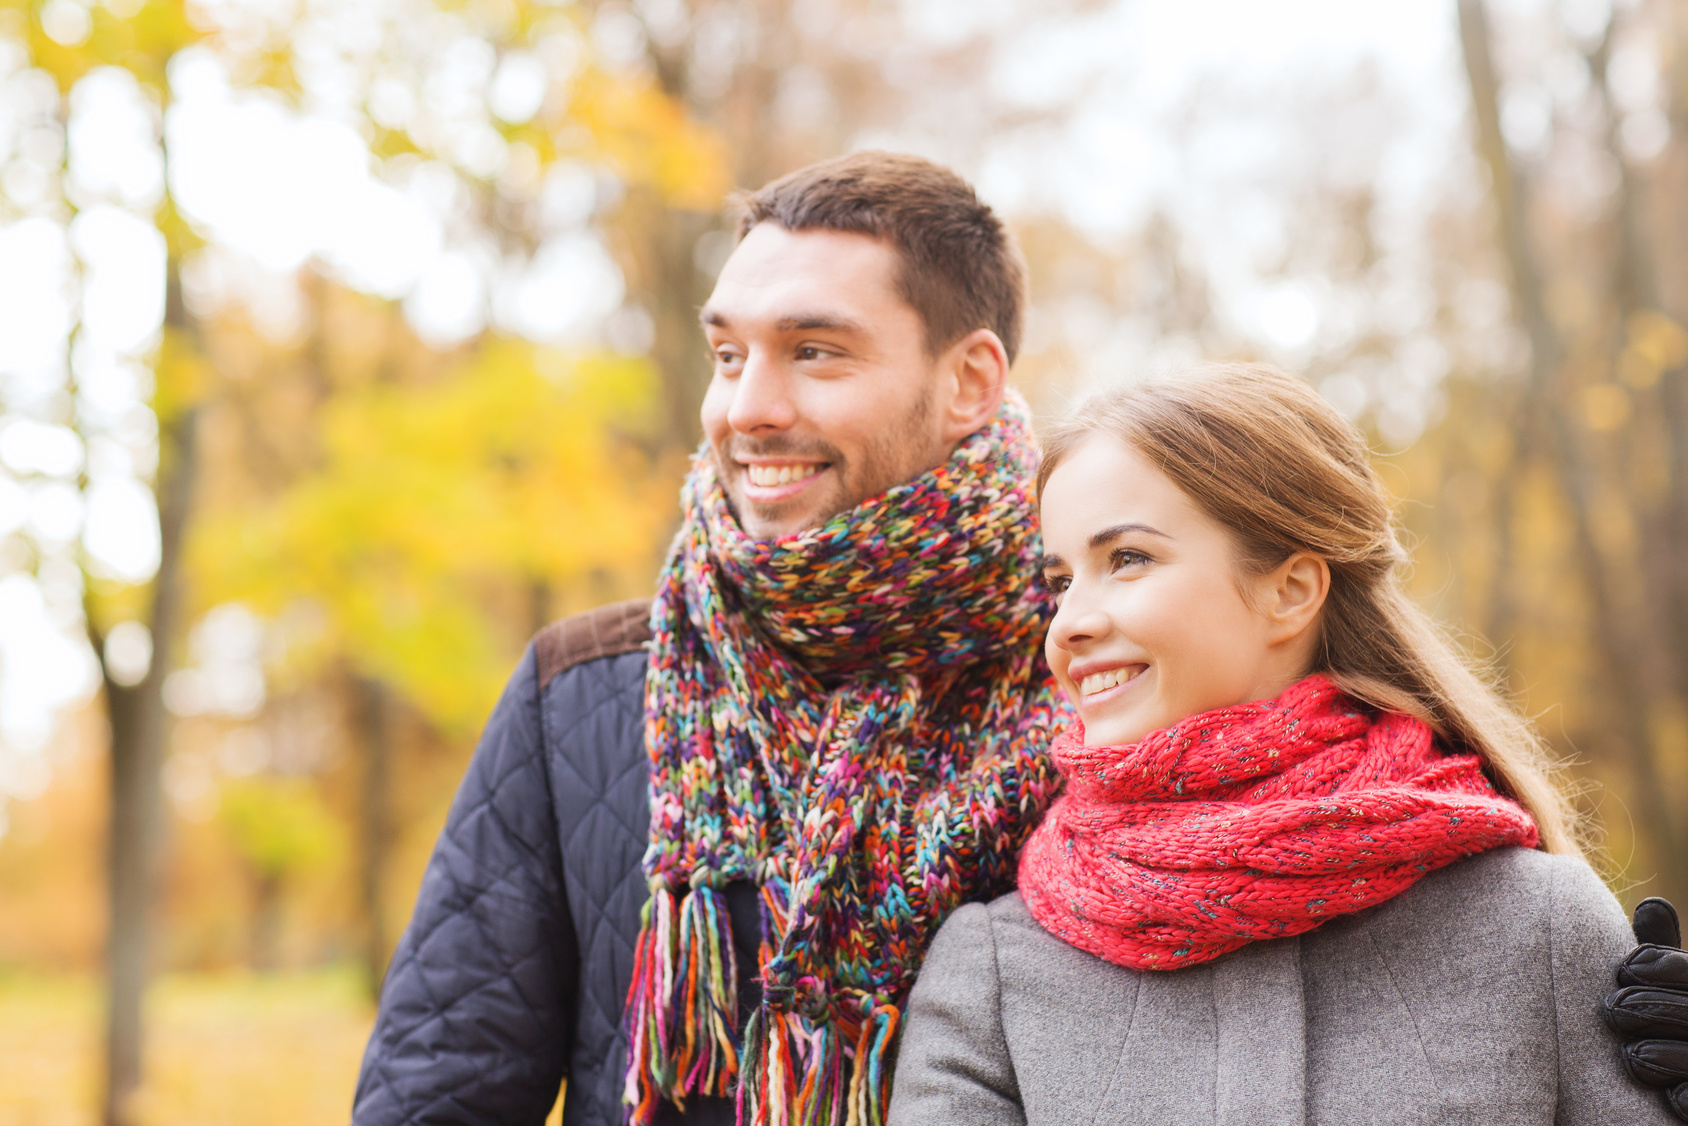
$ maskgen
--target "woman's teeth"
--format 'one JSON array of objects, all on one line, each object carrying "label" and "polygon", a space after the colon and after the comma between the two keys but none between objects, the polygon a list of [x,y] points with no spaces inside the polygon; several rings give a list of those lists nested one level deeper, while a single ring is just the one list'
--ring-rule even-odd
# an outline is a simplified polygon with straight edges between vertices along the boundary
[{"label": "woman's teeth", "polygon": [[822,465],[814,463],[780,465],[752,464],[746,467],[750,483],[760,487],[771,487],[805,479],[820,471]]},{"label": "woman's teeth", "polygon": [[1131,668],[1119,668],[1089,675],[1083,678],[1080,684],[1081,695],[1089,696],[1130,681],[1136,677],[1147,666],[1139,666]]}]

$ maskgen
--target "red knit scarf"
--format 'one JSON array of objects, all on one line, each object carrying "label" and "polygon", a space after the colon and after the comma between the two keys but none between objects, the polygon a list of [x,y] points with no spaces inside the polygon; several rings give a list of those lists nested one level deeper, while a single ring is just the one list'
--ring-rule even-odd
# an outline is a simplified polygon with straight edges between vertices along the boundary
[{"label": "red knit scarf", "polygon": [[1052,753],[1067,787],[1022,852],[1018,886],[1038,923],[1062,940],[1116,964],[1139,970],[1171,970],[1212,960],[1252,941],[1301,934],[1334,917],[1362,910],[1395,897],[1429,872],[1476,853],[1507,845],[1536,846],[1537,828],[1526,810],[1496,792],[1473,755],[1445,755],[1424,722],[1397,714],[1375,715],[1318,674],[1295,684],[1275,700],[1238,705],[1192,716],[1133,745],[1085,747],[1082,723],[1054,739]]}]

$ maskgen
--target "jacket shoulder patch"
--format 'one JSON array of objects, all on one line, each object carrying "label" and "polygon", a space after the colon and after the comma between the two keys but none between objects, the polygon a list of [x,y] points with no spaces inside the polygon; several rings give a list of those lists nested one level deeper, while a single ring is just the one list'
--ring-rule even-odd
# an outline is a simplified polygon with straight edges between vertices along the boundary
[{"label": "jacket shoulder patch", "polygon": [[649,623],[651,599],[636,599],[616,603],[554,622],[542,629],[534,638],[540,686],[542,691],[554,677],[583,662],[637,651],[651,638]]}]

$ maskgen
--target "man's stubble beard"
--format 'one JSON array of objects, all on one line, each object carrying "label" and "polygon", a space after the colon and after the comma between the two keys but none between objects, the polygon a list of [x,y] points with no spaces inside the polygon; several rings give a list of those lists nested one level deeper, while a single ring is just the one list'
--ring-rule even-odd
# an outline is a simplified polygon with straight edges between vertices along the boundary
[{"label": "man's stubble beard", "polygon": [[[932,433],[933,384],[929,381],[894,431],[867,445],[856,462],[848,462],[837,448],[820,441],[798,441],[781,436],[763,441],[732,434],[715,453],[718,472],[734,485],[726,490],[729,505],[744,527],[744,499],[739,493],[740,473],[728,473],[722,463],[731,463],[737,454],[764,457],[812,458],[830,463],[830,490],[812,501],[813,509],[798,526],[765,538],[746,529],[757,540],[819,528],[834,517],[895,486],[910,481],[945,461],[954,447]],[[772,513],[770,523],[779,520],[779,513]]]}]

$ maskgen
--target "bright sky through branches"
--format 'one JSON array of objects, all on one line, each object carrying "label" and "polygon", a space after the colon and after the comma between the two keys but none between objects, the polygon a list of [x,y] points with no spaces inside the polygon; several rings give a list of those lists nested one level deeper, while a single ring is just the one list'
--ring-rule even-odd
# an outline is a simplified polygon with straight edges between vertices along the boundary
[{"label": "bright sky through branches", "polygon": [[[535,189],[549,217],[545,241],[529,256],[513,259],[472,226],[460,174],[440,160],[407,156],[380,167],[351,123],[345,83],[319,42],[302,56],[303,108],[231,86],[225,64],[205,47],[182,52],[169,75],[174,104],[164,122],[124,71],[97,71],[77,85],[63,136],[53,121],[52,95],[15,46],[0,42],[0,192],[13,207],[0,218],[0,536],[24,526],[40,541],[81,542],[105,574],[138,580],[157,565],[156,515],[142,482],[156,454],[143,358],[156,341],[163,312],[163,244],[147,218],[165,190],[160,128],[171,155],[169,186],[182,210],[209,243],[183,270],[188,299],[208,308],[239,301],[276,335],[298,328],[289,275],[307,262],[368,293],[399,300],[423,338],[446,345],[492,326],[552,343],[594,339],[625,296],[621,273],[590,224],[597,192],[591,172],[561,161]],[[1281,226],[1276,176],[1300,156],[1271,108],[1299,82],[1352,72],[1370,59],[1394,89],[1410,91],[1409,115],[1390,138],[1355,136],[1355,169],[1390,168],[1383,199],[1405,241],[1465,140],[1453,5],[1340,0],[1188,0],[1115,4],[1070,27],[1030,17],[1034,6],[974,0],[909,0],[915,33],[940,41],[961,21],[1009,27],[991,81],[998,94],[1034,109],[1080,91],[1076,112],[992,142],[974,169],[985,195],[1011,213],[1056,207],[1101,238],[1131,229],[1156,207],[1177,212],[1239,330],[1295,355],[1323,330],[1323,291],[1312,281],[1258,276]],[[370,90],[371,112],[400,122],[425,109],[440,115],[443,147],[460,169],[516,177],[521,154],[499,141],[485,113],[513,123],[532,118],[545,97],[539,54],[510,53],[501,64],[483,42],[452,42],[419,90],[381,79]],[[71,611],[50,577],[5,579],[0,641],[0,744],[36,745],[55,712],[93,688],[93,664],[62,634]],[[347,0],[310,33],[378,43],[395,3]],[[1261,106],[1227,120],[1188,120],[1188,108],[1207,88],[1264,92]],[[67,370],[104,437],[84,443],[62,423]],[[65,151],[78,217],[67,227],[52,217],[47,178]],[[230,21],[271,19],[263,5],[212,6]],[[85,470],[92,484],[84,497],[67,484]]]}]

